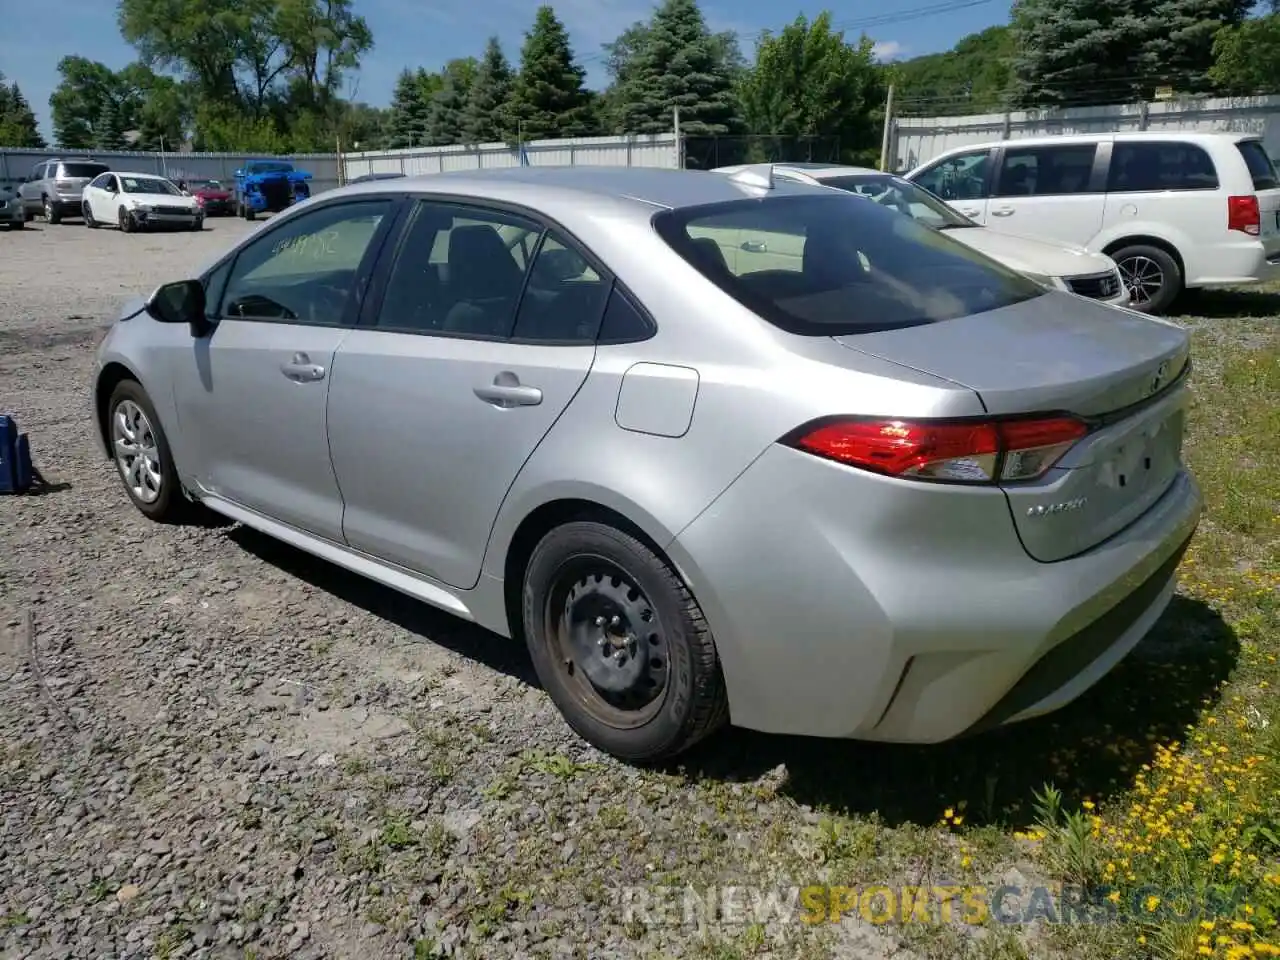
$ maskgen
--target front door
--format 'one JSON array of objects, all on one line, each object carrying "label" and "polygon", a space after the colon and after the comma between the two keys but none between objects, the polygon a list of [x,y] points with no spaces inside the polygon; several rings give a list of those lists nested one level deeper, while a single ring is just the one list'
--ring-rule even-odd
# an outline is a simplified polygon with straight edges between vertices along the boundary
[{"label": "front door", "polygon": [[[329,435],[331,454],[345,502],[344,534],[351,546],[451,586],[468,589],[476,584],[493,522],[515,477],[582,385],[594,360],[594,341],[611,285],[566,243],[533,221],[501,211],[424,201],[414,212],[372,327],[356,329],[339,347],[330,388]],[[523,250],[536,250],[531,271]]]},{"label": "front door", "polygon": [[980,223],[986,223],[987,189],[991,164],[991,148],[985,148],[952,155],[935,163],[909,178],[942,199],[963,215]]},{"label": "front door", "polygon": [[238,254],[219,298],[213,333],[193,342],[189,365],[173,382],[179,421],[193,463],[188,467],[203,490],[300,529],[341,543],[342,501],[329,457],[325,415],[335,352],[354,325],[367,275],[394,203],[388,199],[372,199],[319,206],[264,232]]}]

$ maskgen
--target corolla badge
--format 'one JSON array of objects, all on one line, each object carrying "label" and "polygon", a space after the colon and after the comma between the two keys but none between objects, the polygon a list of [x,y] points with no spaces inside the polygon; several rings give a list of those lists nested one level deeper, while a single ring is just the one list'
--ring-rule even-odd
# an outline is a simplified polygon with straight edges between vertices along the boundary
[{"label": "corolla badge", "polygon": [[1067,501],[1046,505],[1037,505],[1028,508],[1026,512],[1028,517],[1040,517],[1060,514],[1077,511],[1085,507],[1088,501],[1088,497],[1079,497]]}]

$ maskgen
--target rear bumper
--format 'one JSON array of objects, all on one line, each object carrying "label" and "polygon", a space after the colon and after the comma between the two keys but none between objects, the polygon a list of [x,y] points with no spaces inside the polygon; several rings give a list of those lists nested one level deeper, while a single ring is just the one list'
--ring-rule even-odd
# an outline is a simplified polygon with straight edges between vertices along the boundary
[{"label": "rear bumper", "polygon": [[1261,240],[1243,240],[1208,246],[1198,251],[1189,267],[1185,285],[1190,288],[1246,285],[1280,280],[1280,250],[1269,253]]},{"label": "rear bumper", "polygon": [[1047,565],[1030,559],[1017,540],[1004,496],[997,491],[919,484],[866,475],[780,447],[768,451],[668,548],[704,608],[720,651],[734,724],[767,732],[903,742],[934,742],[1058,709],[1091,687],[1149,631],[1172,596],[1174,569],[1199,520],[1202,496],[1185,471],[1146,514],[1121,533],[1077,558]]}]

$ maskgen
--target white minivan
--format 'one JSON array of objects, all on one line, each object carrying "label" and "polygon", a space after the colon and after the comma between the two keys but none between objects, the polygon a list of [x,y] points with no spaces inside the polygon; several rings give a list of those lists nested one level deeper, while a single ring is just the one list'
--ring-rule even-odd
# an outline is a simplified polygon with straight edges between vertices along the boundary
[{"label": "white minivan", "polygon": [[1241,285],[1280,278],[1280,180],[1259,136],[1246,134],[1182,131],[1048,136],[994,142],[951,149],[904,176],[941,197],[961,213],[993,229],[1073,243],[1108,255],[1118,263],[1136,310],[1164,313],[1185,289]]}]

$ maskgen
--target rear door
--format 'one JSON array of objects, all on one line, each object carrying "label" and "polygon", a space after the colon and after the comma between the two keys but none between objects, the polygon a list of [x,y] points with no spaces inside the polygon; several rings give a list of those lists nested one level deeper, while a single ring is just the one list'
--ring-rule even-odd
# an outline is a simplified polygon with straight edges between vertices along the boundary
[{"label": "rear door", "polygon": [[993,148],[984,148],[952,155],[925,168],[909,178],[945,201],[962,214],[980,223],[986,223],[987,198],[991,180]]},{"label": "rear door", "polygon": [[1261,139],[1250,138],[1237,141],[1236,148],[1247,166],[1254,190],[1258,198],[1260,218],[1260,233],[1268,259],[1273,259],[1280,255],[1280,179]]},{"label": "rear door", "polygon": [[986,226],[1004,232],[1044,238],[1072,244],[1086,245],[1095,237],[1102,225],[1105,202],[1105,171],[1098,163],[1098,143],[1089,142],[1052,145],[1020,146],[1009,144],[1000,149],[987,208]]},{"label": "rear door", "polygon": [[343,532],[352,547],[457,588],[476,584],[493,522],[514,478],[585,381],[594,360],[596,334],[612,284],[601,267],[591,265],[571,243],[532,218],[478,206],[428,201],[418,203],[394,257],[385,257],[361,326],[342,343],[335,360],[328,407],[329,448],[345,504]]}]

